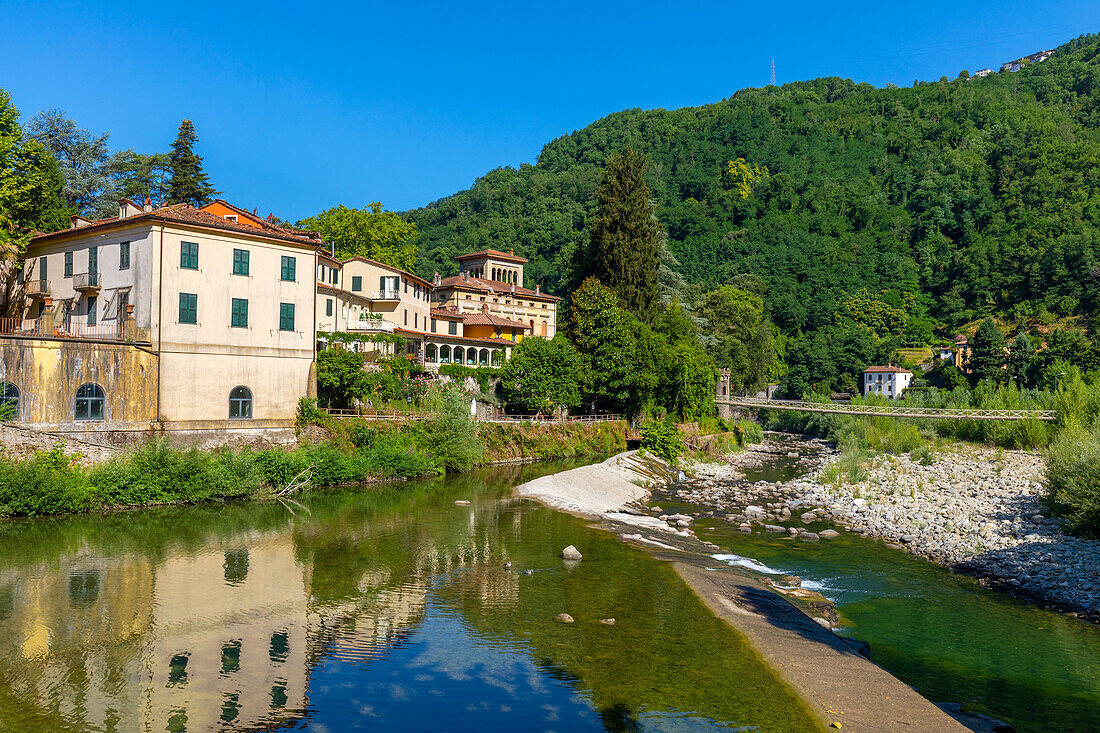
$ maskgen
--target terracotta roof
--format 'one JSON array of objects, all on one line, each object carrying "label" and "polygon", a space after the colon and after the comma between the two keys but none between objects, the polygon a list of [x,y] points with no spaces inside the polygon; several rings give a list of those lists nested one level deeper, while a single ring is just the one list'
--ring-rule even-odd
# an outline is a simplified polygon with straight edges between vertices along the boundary
[{"label": "terracotta roof", "polygon": [[320,235],[316,232],[295,229],[274,224],[270,219],[272,215],[265,219],[248,211],[228,202],[223,199],[215,199],[214,201],[200,208],[204,212],[208,206],[217,203],[226,207],[255,223],[261,228],[277,231],[290,234],[294,234],[320,240]]},{"label": "terracotta roof", "polygon": [[83,235],[88,232],[118,226],[127,226],[140,222],[161,222],[176,223],[245,234],[295,243],[316,248],[319,244],[318,240],[304,236],[279,228],[259,230],[255,227],[224,219],[194,208],[187,204],[174,204],[149,212],[145,212],[121,219],[116,217],[100,220],[83,227],[66,229],[43,235],[32,240],[32,245],[37,242]]},{"label": "terracotta roof", "polygon": [[527,288],[516,286],[513,292],[511,284],[504,283],[480,278],[471,277],[467,279],[460,275],[444,278],[435,288],[461,288],[479,292],[489,292],[507,296],[516,295],[528,298],[540,299],[556,303],[560,298],[540,292],[536,292]]},{"label": "terracotta roof", "polygon": [[502,326],[516,328],[527,328],[526,324],[508,319],[484,312],[462,314],[462,319],[465,325],[483,325]]},{"label": "terracotta roof", "polygon": [[433,339],[440,339],[454,341],[462,341],[483,344],[517,346],[518,342],[506,339],[490,338],[475,338],[445,334],[431,333],[404,328],[394,328],[395,333],[408,334],[419,337],[425,337]]},{"label": "terracotta roof", "polygon": [[913,374],[910,371],[903,368],[891,365],[885,366],[871,366],[864,370],[864,373],[896,373]]},{"label": "terracotta roof", "polygon": [[468,259],[483,257],[491,257],[497,259],[501,259],[519,263],[525,263],[529,260],[520,256],[515,255],[514,252],[508,253],[492,249],[487,249],[467,254],[455,256],[455,260],[462,261]]},{"label": "terracotta roof", "polygon": [[453,310],[432,308],[430,311],[431,317],[439,319],[440,318],[462,321],[464,316]]}]

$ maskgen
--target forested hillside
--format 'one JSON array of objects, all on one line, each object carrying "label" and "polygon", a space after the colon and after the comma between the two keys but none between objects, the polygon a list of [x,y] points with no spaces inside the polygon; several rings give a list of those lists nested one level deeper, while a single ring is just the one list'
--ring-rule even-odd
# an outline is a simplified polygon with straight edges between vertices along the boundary
[{"label": "forested hillside", "polygon": [[689,283],[719,284],[746,272],[763,278],[767,311],[779,329],[811,349],[810,333],[834,328],[847,317],[895,345],[920,345],[986,313],[1093,315],[1099,304],[1100,259],[1100,36],[1089,34],[1058,48],[1053,58],[1020,71],[881,89],[834,77],[740,92],[723,102],[678,110],[632,110],[616,113],[546,145],[535,164],[491,171],[470,189],[406,214],[420,229],[418,271],[452,273],[454,254],[485,247],[512,249],[532,260],[528,279],[562,295],[577,281],[576,254],[586,248],[596,189],[607,156],[629,146],[650,157],[649,184],[681,273]]}]

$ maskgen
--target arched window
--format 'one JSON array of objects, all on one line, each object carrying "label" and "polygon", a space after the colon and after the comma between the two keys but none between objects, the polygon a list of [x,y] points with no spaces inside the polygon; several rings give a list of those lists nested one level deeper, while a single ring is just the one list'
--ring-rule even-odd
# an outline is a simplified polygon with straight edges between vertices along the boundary
[{"label": "arched window", "polygon": [[451,359],[451,347],[447,345],[443,345],[440,350],[440,362],[445,364],[450,363]]},{"label": "arched window", "polygon": [[466,353],[467,365],[473,366],[476,365],[477,355],[477,349],[472,347],[467,349]]},{"label": "arched window", "polygon": [[428,344],[426,348],[426,361],[430,363],[435,363],[437,359],[437,347],[433,344]]},{"label": "arched window", "polygon": [[454,362],[457,364],[463,364],[464,355],[464,351],[463,347],[457,346],[454,349]]},{"label": "arched window", "polygon": [[480,366],[484,366],[488,365],[488,349],[481,349],[479,355],[478,361]]},{"label": "arched window", "polygon": [[491,362],[493,367],[499,367],[501,362],[501,350],[493,350],[491,354]]},{"label": "arched window", "polygon": [[79,387],[76,393],[74,416],[76,420],[104,420],[105,397],[104,392],[98,384],[88,383]]},{"label": "arched window", "polygon": [[19,419],[19,403],[20,395],[18,387],[10,382],[2,382],[0,385],[0,420],[12,421]]},{"label": "arched window", "polygon": [[247,387],[241,386],[237,386],[231,392],[229,398],[229,419],[248,419],[252,418],[252,405],[253,399],[251,391]]}]

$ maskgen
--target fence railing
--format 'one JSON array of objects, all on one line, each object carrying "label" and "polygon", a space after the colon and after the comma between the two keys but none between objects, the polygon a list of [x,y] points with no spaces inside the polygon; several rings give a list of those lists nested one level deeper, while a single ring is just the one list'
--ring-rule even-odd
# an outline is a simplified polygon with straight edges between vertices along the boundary
[{"label": "fence railing", "polygon": [[380,291],[375,291],[372,299],[377,300],[401,300],[401,292],[398,290],[378,290]]},{"label": "fence railing", "polygon": [[63,322],[56,324],[51,332],[45,332],[42,319],[24,319],[5,317],[0,319],[0,335],[23,337],[43,337],[98,340],[122,340],[123,332],[123,320],[96,324],[89,324],[71,320],[67,323]]},{"label": "fence railing", "polygon": [[419,420],[428,417],[429,413],[417,411],[404,411],[388,409],[356,408],[321,408],[323,412],[333,417],[346,418],[380,419],[403,420]]},{"label": "fence railing", "polygon": [[79,291],[99,289],[100,285],[99,272],[88,272],[86,273],[80,273],[73,276],[73,288]]},{"label": "fence railing", "polygon": [[26,280],[24,287],[24,291],[27,296],[48,296],[50,293],[50,288],[49,281],[44,279]]},{"label": "fence railing", "polygon": [[935,419],[1006,420],[1034,419],[1051,422],[1057,418],[1057,411],[1050,410],[954,408],[933,408],[886,405],[862,405],[839,403],[808,402],[797,400],[770,400],[762,398],[735,397],[716,401],[720,403],[741,407],[835,414]]}]

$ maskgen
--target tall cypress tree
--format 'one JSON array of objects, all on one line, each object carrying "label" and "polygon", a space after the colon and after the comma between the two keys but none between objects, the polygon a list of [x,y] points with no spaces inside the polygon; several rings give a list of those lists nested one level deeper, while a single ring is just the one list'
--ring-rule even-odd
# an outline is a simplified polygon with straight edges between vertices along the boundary
[{"label": "tall cypress tree", "polygon": [[605,172],[597,193],[597,208],[591,223],[591,241],[590,258],[592,274],[615,293],[625,309],[649,323],[657,313],[659,281],[658,273],[662,232],[645,178],[648,162],[644,155],[628,148],[609,157]]},{"label": "tall cypress tree", "polygon": [[973,339],[970,360],[970,366],[976,380],[988,379],[998,383],[1004,382],[1005,376],[1004,368],[1006,360],[1005,340],[1003,335],[991,318],[986,318],[980,325]]},{"label": "tall cypress tree", "polygon": [[170,176],[167,195],[167,203],[186,203],[196,207],[209,203],[217,192],[202,169],[202,158],[194,152],[194,146],[198,139],[192,122],[186,119],[181,122],[177,137],[171,147],[169,158],[169,168]]}]

